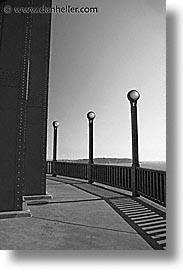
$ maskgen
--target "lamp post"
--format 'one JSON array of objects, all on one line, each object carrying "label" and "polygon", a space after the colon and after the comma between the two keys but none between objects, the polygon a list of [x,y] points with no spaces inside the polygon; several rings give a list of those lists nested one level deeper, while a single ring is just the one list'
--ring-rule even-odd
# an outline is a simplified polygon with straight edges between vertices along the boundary
[{"label": "lamp post", "polygon": [[132,137],[132,194],[134,197],[138,196],[136,188],[136,168],[139,167],[139,163],[138,146],[138,133],[137,114],[137,102],[140,97],[140,96],[139,92],[135,90],[132,90],[128,92],[127,97],[130,102],[131,106],[131,119]]},{"label": "lamp post", "polygon": [[57,130],[59,126],[59,122],[57,121],[53,121],[53,125],[52,123],[54,129],[54,133],[53,144],[53,167],[52,176],[55,177],[56,177],[57,173],[56,174],[56,169],[57,153]]},{"label": "lamp post", "polygon": [[89,154],[88,171],[88,182],[90,183],[94,182],[92,180],[92,167],[94,162],[93,161],[93,120],[94,120],[96,116],[94,112],[92,111],[91,111],[87,113],[87,117],[89,122]]}]

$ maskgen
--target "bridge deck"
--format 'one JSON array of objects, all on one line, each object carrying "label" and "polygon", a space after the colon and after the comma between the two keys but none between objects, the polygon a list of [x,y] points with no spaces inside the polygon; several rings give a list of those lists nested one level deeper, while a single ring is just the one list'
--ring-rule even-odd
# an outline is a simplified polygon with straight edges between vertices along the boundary
[{"label": "bridge deck", "polygon": [[51,249],[88,250],[92,249],[107,250],[142,250],[165,249],[166,241],[166,225],[165,214],[161,211],[137,199],[135,200],[127,195],[95,185],[90,185],[83,181],[69,179],[58,177],[57,178],[47,177],[47,187],[48,193],[52,194],[53,198],[47,201],[47,204],[39,205],[29,205],[32,216],[31,218],[22,218],[6,219],[0,220],[0,249]]}]

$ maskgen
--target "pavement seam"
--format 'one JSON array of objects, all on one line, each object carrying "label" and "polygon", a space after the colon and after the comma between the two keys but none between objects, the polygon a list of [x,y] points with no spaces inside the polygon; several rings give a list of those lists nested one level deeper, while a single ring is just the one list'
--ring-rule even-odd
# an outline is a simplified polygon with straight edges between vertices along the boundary
[{"label": "pavement seam", "polygon": [[101,201],[105,201],[107,199],[117,199],[122,197],[102,197],[104,198],[100,197],[102,198],[90,199],[81,200],[65,201],[48,201],[47,204],[58,204],[73,203],[79,203],[86,202]]},{"label": "pavement seam", "polygon": [[66,224],[75,226],[86,227],[96,229],[110,231],[121,233],[131,234],[136,235],[140,235],[139,233],[135,231],[133,232],[134,231],[121,230],[110,228],[100,227],[84,224],[71,222],[59,220],[54,220],[42,217],[40,217],[32,215],[32,218],[39,219],[52,222],[57,223]]}]

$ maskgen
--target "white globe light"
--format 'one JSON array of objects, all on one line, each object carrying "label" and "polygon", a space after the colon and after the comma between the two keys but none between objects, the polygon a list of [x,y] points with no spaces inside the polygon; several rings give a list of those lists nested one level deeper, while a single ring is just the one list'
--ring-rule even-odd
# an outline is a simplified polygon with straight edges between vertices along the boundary
[{"label": "white globe light", "polygon": [[135,90],[131,90],[128,94],[127,96],[129,100],[134,101],[134,102],[138,100],[140,97],[140,96],[139,92]]},{"label": "white globe light", "polygon": [[95,117],[95,113],[91,111],[87,113],[87,118],[91,120],[93,120]]},{"label": "white globe light", "polygon": [[54,127],[59,127],[59,122],[58,121],[54,121],[53,124]]}]

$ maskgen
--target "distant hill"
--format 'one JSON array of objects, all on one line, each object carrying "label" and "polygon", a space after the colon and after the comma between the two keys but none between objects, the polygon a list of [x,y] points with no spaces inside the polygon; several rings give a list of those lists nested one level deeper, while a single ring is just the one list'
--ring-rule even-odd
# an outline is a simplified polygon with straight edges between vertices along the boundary
[{"label": "distant hill", "polygon": [[[94,161],[95,164],[113,165],[130,166],[131,166],[132,162],[133,161],[129,158],[95,158]],[[166,170],[166,162],[164,161],[142,161],[144,162],[140,162],[140,167],[145,168],[160,170]],[[63,159],[58,161],[70,162],[83,163],[88,163],[88,159],[81,159],[73,160]]]},{"label": "distant hill", "polygon": [[[130,166],[131,162],[131,159],[127,158],[94,158],[94,163],[99,164],[109,164],[113,165],[118,164],[129,164]],[[70,162],[83,163],[88,163],[88,159],[84,159],[68,160],[69,159],[63,160],[63,159],[59,161],[62,161]]]},{"label": "distant hill", "polygon": [[153,169],[162,170],[166,171],[166,162],[164,161],[143,161],[145,162],[141,162],[140,165],[142,168],[146,168]]}]

